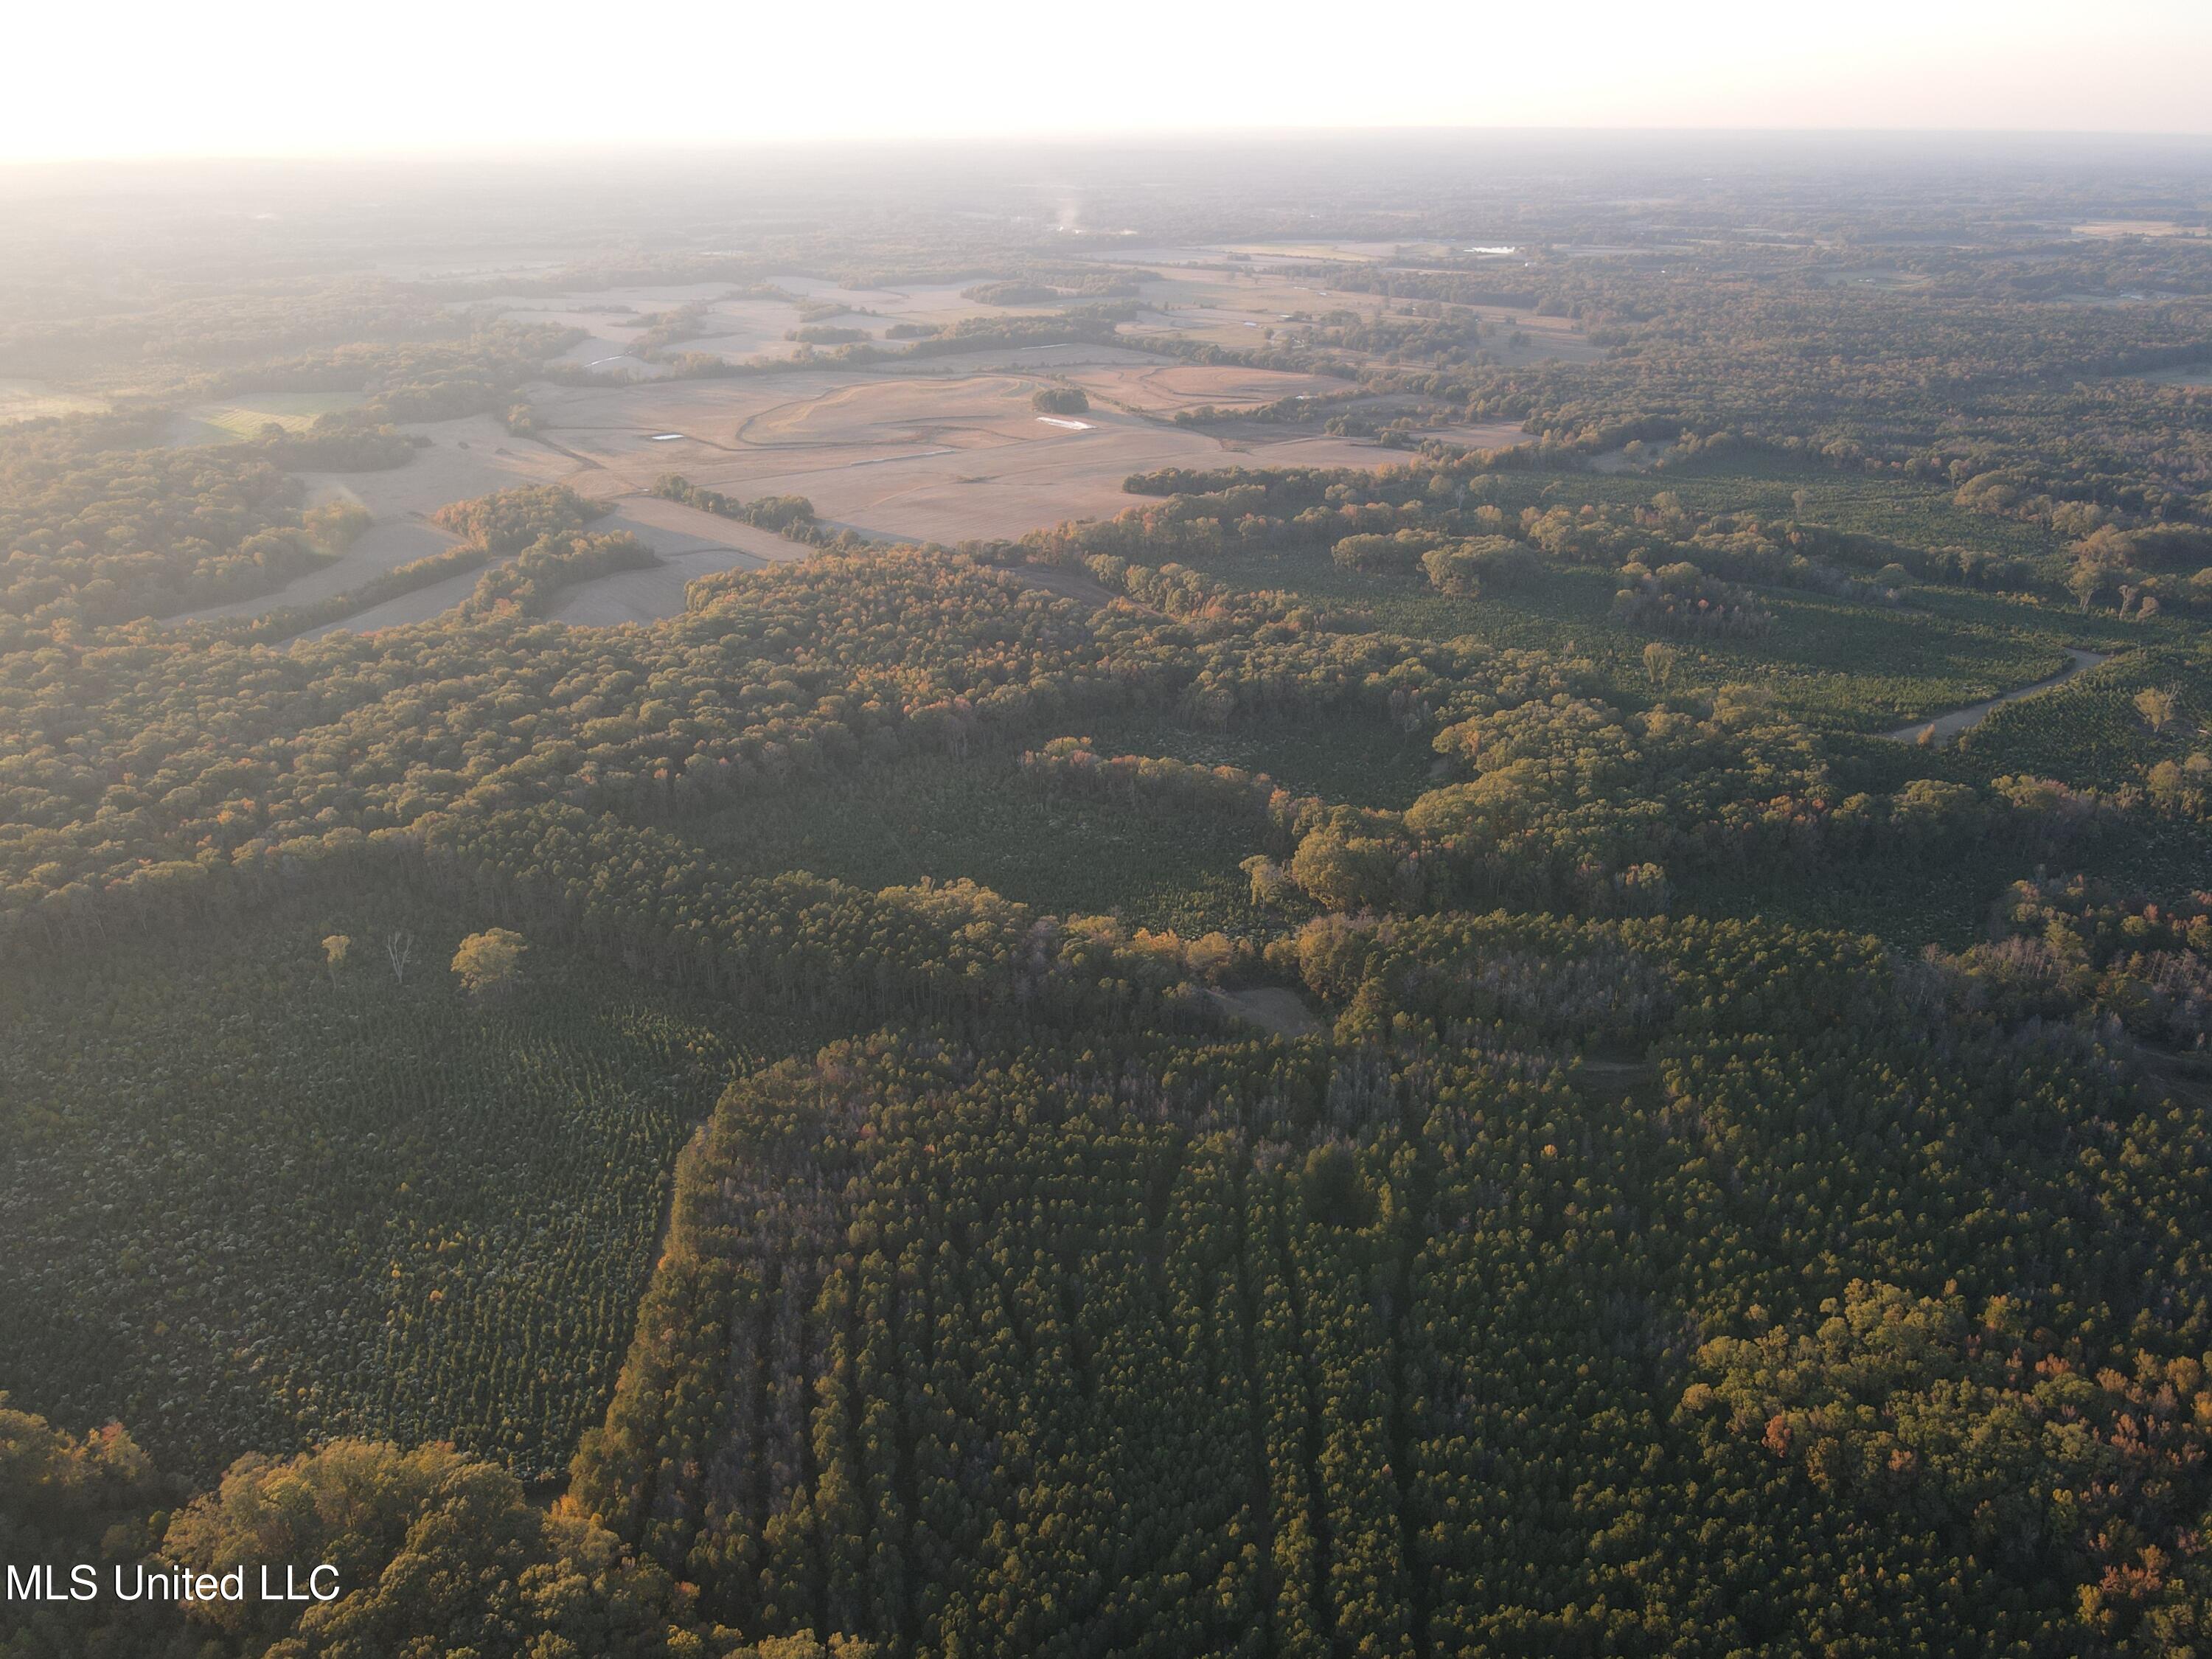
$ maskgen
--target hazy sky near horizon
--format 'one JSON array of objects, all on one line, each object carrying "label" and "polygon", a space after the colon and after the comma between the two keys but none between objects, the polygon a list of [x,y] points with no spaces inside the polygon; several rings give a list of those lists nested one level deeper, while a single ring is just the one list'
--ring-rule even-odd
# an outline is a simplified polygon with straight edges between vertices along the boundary
[{"label": "hazy sky near horizon", "polygon": [[18,67],[0,100],[0,160],[179,155],[289,155],[736,142],[1314,127],[1419,126],[1950,129],[2212,133],[2212,5],[2202,1],[1867,0],[1848,6],[1784,6],[1765,0],[1503,6],[1420,0],[1371,8],[1225,5],[1206,0],[1084,7],[985,0],[958,5],[850,0],[770,8],[673,0],[653,6],[391,0],[372,7],[246,0],[212,9],[128,0],[118,7],[27,5],[0,33]]}]

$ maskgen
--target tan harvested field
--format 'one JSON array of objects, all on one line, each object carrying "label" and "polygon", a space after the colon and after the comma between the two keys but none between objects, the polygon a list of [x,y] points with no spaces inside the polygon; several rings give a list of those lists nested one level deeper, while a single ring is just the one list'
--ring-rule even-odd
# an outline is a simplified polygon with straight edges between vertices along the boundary
[{"label": "tan harvested field", "polygon": [[1035,369],[1057,373],[1097,366],[1123,367],[1157,365],[1163,360],[1156,354],[1129,347],[1086,343],[1066,343],[1008,349],[1001,347],[932,356],[915,371],[895,371],[880,365],[874,373],[906,372],[920,376],[942,378],[1014,369]]},{"label": "tan harvested field", "polygon": [[428,441],[406,465],[385,471],[300,474],[311,493],[341,489],[367,507],[378,523],[425,518],[441,506],[517,485],[560,482],[580,469],[580,462],[532,439],[515,436],[489,416],[404,425],[398,430]]},{"label": "tan harvested field", "polygon": [[460,603],[474,589],[482,572],[466,572],[449,578],[432,586],[412,591],[338,622],[308,630],[299,637],[315,640],[341,631],[371,633],[383,629],[427,621]]},{"label": "tan harvested field", "polygon": [[[1277,427],[1232,440],[1094,407],[1079,431],[1041,420],[1028,401],[1044,380],[1017,374],[904,376],[818,370],[745,380],[669,383],[606,389],[548,388],[538,402],[545,439],[586,463],[568,481],[582,494],[607,497],[635,495],[662,472],[678,471],[696,483],[744,499],[779,493],[807,495],[826,521],[874,537],[952,542],[975,538],[1010,538],[1071,518],[1107,516],[1133,504],[1121,485],[1127,474],[1168,466],[1210,467],[1242,465],[1383,466],[1404,459],[1399,451]],[[672,441],[653,442],[655,433],[683,434]]]},{"label": "tan harvested field", "polygon": [[1423,434],[1473,449],[1502,449],[1514,447],[1534,441],[1517,422],[1501,421],[1468,426],[1437,428]]},{"label": "tan harvested field", "polygon": [[[794,302],[769,297],[736,297],[727,283],[619,286],[546,297],[509,296],[498,301],[508,320],[584,330],[588,337],[555,359],[562,364],[648,375],[665,372],[635,353],[651,317],[696,304],[708,307],[696,336],[669,343],[667,351],[708,353],[734,363],[787,360],[801,348],[787,336],[811,321]],[[1054,310],[1052,306],[1004,307],[988,306],[961,297],[965,283],[918,284],[899,289],[848,289],[823,279],[785,274],[769,283],[794,297],[841,304],[848,310],[811,319],[827,327],[860,329],[878,342],[890,325],[902,322],[943,325],[980,316]]]},{"label": "tan harvested field", "polygon": [[1220,245],[1222,252],[1246,253],[1256,262],[1271,259],[1346,262],[1373,262],[1394,258],[1407,245],[1391,241],[1352,241],[1227,243]]},{"label": "tan harvested field", "polygon": [[[787,332],[802,325],[804,319],[795,307],[769,299],[717,302],[702,327],[708,331],[696,337],[672,343],[668,349],[671,352],[701,352],[718,356],[734,363],[787,359],[801,349],[798,343],[785,338]],[[844,325],[848,319],[829,319],[833,325]]]},{"label": "tan harvested field", "polygon": [[[684,610],[687,584],[696,577],[733,568],[757,569],[802,558],[812,549],[752,526],[655,497],[636,495],[610,502],[611,511],[589,526],[593,533],[628,532],[652,547],[662,561],[657,567],[615,573],[568,590],[549,614],[553,619],[577,625],[617,625],[677,616]],[[342,629],[366,632],[429,620],[469,597],[481,573],[471,572],[389,600],[346,620],[313,630],[307,637],[317,637]],[[325,572],[292,585],[282,597],[288,603],[311,580],[336,592],[353,584],[331,584]],[[256,614],[274,600],[229,608],[217,614]]]},{"label": "tan harvested field", "polygon": [[404,564],[447,550],[457,538],[434,526],[414,520],[376,524],[339,557],[296,578],[273,592],[185,613],[181,621],[258,617],[283,608],[315,603],[360,587],[369,580]]},{"label": "tan harvested field", "polygon": [[2128,236],[2140,236],[2155,238],[2175,237],[2203,237],[2211,233],[2201,225],[2185,225],[2169,220],[2115,220],[2080,223],[2070,227],[2074,234],[2093,239],[2107,240]]},{"label": "tan harvested field", "polygon": [[696,577],[732,568],[757,569],[765,565],[742,554],[726,554],[716,559],[700,555],[677,556],[652,568],[623,572],[568,590],[550,613],[551,619],[577,626],[611,626],[646,623],[681,614],[685,609],[687,584]]},{"label": "tan harvested field", "polygon": [[[604,372],[658,373],[633,351],[648,317],[696,302],[709,301],[729,290],[726,283],[628,286],[586,290],[550,297],[508,297],[491,302],[503,307],[504,319],[520,323],[579,329],[588,337],[553,360],[567,365],[597,368]],[[796,312],[782,307],[789,319],[777,325],[776,335],[796,321]],[[692,349],[688,341],[675,349]]]},{"label": "tan harvested field", "polygon": [[1097,244],[1080,250],[1086,258],[1113,264],[1136,264],[1157,268],[1196,264],[1221,264],[1231,255],[1245,256],[1238,264],[1316,264],[1366,262],[1391,258],[1406,244],[1376,242],[1283,241],[1164,245]]},{"label": "tan harvested field", "polygon": [[[752,526],[655,497],[640,496],[611,502],[611,511],[590,525],[594,533],[626,532],[650,545],[664,562],[659,568],[615,574],[575,588],[553,614],[563,621],[599,623],[641,621],[682,612],[686,583],[694,577],[732,568],[755,568],[804,557],[811,549]],[[342,557],[268,595],[189,613],[188,620],[253,616],[347,592],[399,564],[447,550],[456,539],[434,525],[410,520],[375,526]],[[480,573],[468,573],[389,600],[337,623],[311,631],[310,638],[343,629],[362,632],[429,619],[467,597]]]},{"label": "tan harvested field", "polygon": [[853,313],[822,318],[830,326],[863,326],[878,335],[890,324],[906,322],[943,325],[975,317],[1048,313],[1060,308],[1056,304],[999,307],[964,298],[962,290],[975,284],[971,281],[852,289],[818,278],[785,274],[770,279],[775,285],[804,299],[841,303],[854,308]]},{"label": "tan harvested field", "polygon": [[[635,622],[679,613],[692,576],[806,556],[803,544],[643,493],[664,472],[735,496],[806,495],[827,524],[878,540],[994,541],[1076,518],[1106,518],[1138,501],[1121,487],[1125,477],[1161,467],[1390,467],[1403,453],[1291,427],[1255,425],[1231,434],[1172,426],[1103,404],[1112,398],[1155,416],[1206,403],[1225,407],[1349,388],[1332,377],[1176,363],[1114,345],[1067,345],[934,359],[921,374],[878,369],[807,369],[728,380],[648,380],[611,387],[530,387],[541,431],[522,439],[486,415],[402,428],[426,441],[406,467],[366,473],[302,473],[312,501],[344,495],[370,509],[374,525],[345,555],[269,595],[198,611],[196,617],[240,617],[325,599],[453,544],[428,519],[442,506],[520,484],[563,484],[616,507],[594,529],[629,531],[662,556],[659,569],[618,573],[570,592],[555,614],[569,622]],[[466,598],[477,577],[463,574],[391,600],[334,626],[366,631],[427,619]],[[1091,412],[1072,422],[1042,419],[1030,400],[1045,385],[1085,385],[1100,394]],[[1489,447],[1521,438],[1512,428],[1449,436]],[[945,292],[916,292],[906,299],[942,306]],[[684,295],[661,289],[649,298],[680,301]]]},{"label": "tan harvested field", "polygon": [[[1212,307],[1190,307],[1170,312],[1150,310],[1140,312],[1122,331],[1134,337],[1179,337],[1237,351],[1265,350],[1278,343],[1287,348],[1303,331],[1271,317],[1265,320],[1253,315]],[[1269,330],[1277,330],[1275,340],[1269,339]]]},{"label": "tan harvested field", "polygon": [[1153,359],[1152,366],[1089,368],[1070,373],[1065,378],[1096,399],[1145,413],[1168,413],[1206,405],[1223,408],[1249,407],[1299,395],[1312,397],[1340,396],[1356,389],[1353,383],[1333,377],[1230,366],[1159,365]]},{"label": "tan harvested field", "polygon": [[1025,427],[1038,424],[1030,402],[1035,384],[1024,376],[992,375],[947,380],[913,379],[862,380],[808,396],[781,401],[744,420],[735,430],[738,444],[757,449],[818,450],[826,447],[883,448],[934,445],[979,449],[1016,441]]},{"label": "tan harvested field", "polygon": [[[1401,309],[1377,295],[1331,289],[1297,276],[1261,272],[1232,275],[1228,269],[1176,268],[1162,260],[1158,279],[1141,285],[1146,310],[1124,329],[1130,335],[1173,335],[1246,351],[1296,345],[1319,317],[1333,310],[1349,310],[1369,317]],[[1588,362],[1603,356],[1571,318],[1537,316],[1498,305],[1465,306],[1486,324],[1485,350],[1510,368],[1548,362]]]},{"label": "tan harvested field", "polygon": [[[582,470],[582,463],[526,439],[516,438],[489,416],[459,420],[404,426],[400,430],[430,440],[404,467],[370,472],[298,474],[311,503],[341,498],[359,503],[372,514],[373,526],[339,557],[268,594],[188,613],[186,619],[257,616],[349,592],[400,565],[446,550],[455,539],[428,520],[442,505],[521,484],[559,482]],[[436,613],[465,594],[474,578],[468,578],[453,596],[427,610],[420,610],[435,588],[405,595],[377,610],[421,611],[393,620],[416,620]]]},{"label": "tan harvested field", "polygon": [[812,550],[809,544],[788,539],[765,530],[655,496],[641,495],[619,499],[608,517],[593,521],[590,527],[595,532],[618,531],[630,532],[665,558],[727,549],[760,563],[789,562],[806,556]]},{"label": "tan harvested field", "polygon": [[1124,240],[1109,243],[1101,240],[1077,251],[1080,257],[1109,266],[1133,265],[1156,269],[1196,264],[1218,264],[1224,258],[1221,249],[1198,245],[1139,244]]},{"label": "tan harvested field", "polygon": [[618,572],[568,590],[550,614],[557,620],[576,624],[605,625],[643,622],[679,614],[684,610],[686,585],[696,577],[733,568],[754,569],[802,558],[812,549],[757,528],[659,498],[643,496],[622,499],[609,515],[592,523],[596,532],[623,532],[637,537],[661,556],[661,565],[646,569]]},{"label": "tan harvested field", "polygon": [[1933,279],[1925,274],[1904,271],[1887,267],[1829,271],[1822,274],[1817,279],[1826,287],[1870,288],[1885,292],[1905,292],[1931,286]]}]

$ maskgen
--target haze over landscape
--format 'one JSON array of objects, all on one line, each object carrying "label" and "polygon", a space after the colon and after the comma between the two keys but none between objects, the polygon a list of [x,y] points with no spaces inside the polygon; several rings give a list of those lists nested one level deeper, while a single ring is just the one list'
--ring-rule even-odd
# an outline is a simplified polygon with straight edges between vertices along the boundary
[{"label": "haze over landscape", "polygon": [[1416,0],[1393,9],[1387,26],[1328,9],[1265,15],[1218,3],[1118,5],[1110,16],[988,0],[958,13],[869,3],[835,11],[676,3],[654,9],[648,32],[633,35],[603,8],[563,1],[520,9],[389,0],[371,29],[342,9],[241,0],[215,20],[177,7],[131,8],[120,28],[111,13],[59,7],[29,9],[9,23],[20,75],[0,111],[0,159],[439,153],[551,146],[572,152],[741,142],[842,142],[1010,135],[1048,138],[1164,131],[1422,128],[1891,130],[2212,133],[2212,15],[2189,0],[2124,0],[2090,9],[2054,0],[1924,4],[1876,0],[1842,10],[1718,0],[1680,11],[1601,0],[1573,14]]},{"label": "haze over landscape", "polygon": [[1326,11],[427,8],[15,17],[0,124],[0,1659],[1279,1659],[2204,1655],[2212,1623],[2212,19],[2187,6]]}]

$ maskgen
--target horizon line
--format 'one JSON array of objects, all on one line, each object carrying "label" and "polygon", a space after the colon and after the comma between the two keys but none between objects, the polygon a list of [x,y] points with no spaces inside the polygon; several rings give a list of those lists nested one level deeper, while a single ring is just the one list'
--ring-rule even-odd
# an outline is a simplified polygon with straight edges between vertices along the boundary
[{"label": "horizon line", "polygon": [[1061,128],[853,134],[739,134],[713,137],[579,138],[544,137],[503,143],[426,141],[416,144],[317,147],[286,152],[256,149],[0,155],[0,172],[59,172],[107,167],[304,166],[339,163],[514,162],[536,160],[699,158],[750,154],[862,154],[882,149],[942,151],[1006,144],[1070,151],[1216,144],[1502,139],[1587,140],[1796,139],[1815,141],[1977,140],[2212,148],[2212,131],[1920,125],[1813,126],[1706,124],[1547,125],[1388,124],[1102,128],[1078,132]]}]

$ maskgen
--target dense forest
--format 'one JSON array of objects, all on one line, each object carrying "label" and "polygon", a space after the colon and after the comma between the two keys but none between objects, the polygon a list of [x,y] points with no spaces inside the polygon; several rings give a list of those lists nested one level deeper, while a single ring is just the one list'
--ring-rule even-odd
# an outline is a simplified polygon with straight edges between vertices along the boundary
[{"label": "dense forest", "polygon": [[[163,1659],[965,1659],[1003,1656],[2191,1656],[2212,1650],[2212,203],[2199,173],[2110,167],[1685,175],[1639,209],[1608,173],[1468,179],[1448,167],[1329,193],[1204,173],[1179,192],[1102,174],[1146,263],[1083,255],[1012,185],[840,216],[742,202],[582,231],[525,199],[476,228],[425,198],[414,275],[383,269],[387,210],[246,234],[222,214],[156,250],[87,207],[0,258],[0,374],[103,405],[0,423],[0,1560],[136,1571],[334,1564],[331,1601],[0,1601],[0,1656]],[[403,523],[360,497],[532,433],[557,395],[989,370],[1054,430],[1218,434],[1218,462],[1134,472],[1106,512],[954,544],[862,531],[808,496],[667,468],[617,494],[601,466],[456,494]],[[1317,296],[1231,337],[1155,305],[1167,253],[1228,286],[1291,278]],[[1223,368],[1318,380],[1269,402],[1125,409],[1133,379]],[[561,619],[577,597],[662,574],[678,614],[605,626]],[[797,317],[759,357],[715,347],[722,301]],[[928,288],[973,315],[890,325],[859,298]],[[1354,443],[1359,464],[1271,464],[1255,433]],[[695,574],[668,522],[771,549]],[[272,418],[209,438],[189,413],[252,394]],[[629,332],[619,367],[573,349],[613,314]],[[100,292],[76,279],[115,246],[141,251]],[[2076,235],[2075,224],[2158,222],[2173,235]]]}]

